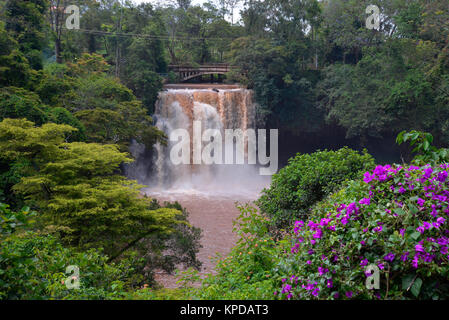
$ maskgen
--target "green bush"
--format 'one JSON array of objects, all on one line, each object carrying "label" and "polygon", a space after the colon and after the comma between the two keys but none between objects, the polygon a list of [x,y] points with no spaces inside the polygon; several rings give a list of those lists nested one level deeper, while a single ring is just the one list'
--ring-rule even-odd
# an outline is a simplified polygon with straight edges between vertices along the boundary
[{"label": "green bush", "polygon": [[[422,167],[412,166],[407,167],[386,165],[376,167],[374,171],[365,173],[364,181],[352,181],[344,188],[313,208],[308,220],[295,222],[292,238],[291,254],[278,265],[284,274],[283,280],[279,282],[277,293],[279,298],[302,299],[447,299],[449,295],[449,270],[448,259],[449,233],[447,219],[449,212],[448,202],[449,194],[448,165],[431,166],[427,165]],[[380,275],[379,289],[368,289],[366,285],[367,273],[367,265],[374,265],[378,268]]]},{"label": "green bush", "polygon": [[162,288],[156,289],[144,287],[144,288],[129,292],[124,296],[124,300],[190,300],[189,292],[181,288],[172,289],[166,288]]},{"label": "green bush", "polygon": [[0,239],[5,236],[8,236],[12,234],[17,230],[25,227],[33,220],[29,220],[37,214],[33,211],[26,207],[21,210],[17,212],[12,211],[7,204],[0,202]]},{"label": "green bush", "polygon": [[84,126],[79,119],[78,119],[71,113],[66,109],[62,107],[55,107],[53,108],[49,108],[48,115],[48,121],[58,124],[66,124],[78,130],[70,133],[67,139],[69,142],[76,141],[85,141],[86,139],[85,129]]},{"label": "green bush", "polygon": [[40,125],[48,121],[47,117],[48,107],[42,103],[38,95],[30,91],[21,88],[13,87],[0,88],[0,121],[6,118],[25,118]]},{"label": "green bush", "polygon": [[[106,299],[120,296],[118,288],[123,290],[125,278],[131,270],[122,270],[113,264],[107,264],[107,257],[102,255],[100,251],[93,249],[80,253],[64,247],[56,238],[48,235],[44,236],[29,232],[21,235],[15,235],[3,240],[0,245],[0,298],[5,299]],[[66,268],[69,264],[79,266],[80,274],[80,289],[68,289],[63,282],[70,276],[65,274]]]},{"label": "green bush", "polygon": [[364,150],[362,154],[346,147],[336,151],[320,151],[310,154],[297,154],[296,157],[289,160],[289,164],[272,177],[272,182],[270,188],[262,190],[262,195],[256,203],[263,213],[267,214],[278,228],[285,227],[296,218],[303,218],[307,216],[310,207],[331,193],[337,190],[343,181],[353,179],[358,176],[363,172],[374,167],[374,159]]},{"label": "green bush", "polygon": [[413,130],[409,132],[405,131],[400,132],[397,137],[396,141],[399,145],[405,142],[409,142],[410,146],[415,148],[411,151],[416,154],[412,161],[412,163],[419,165],[430,164],[434,165],[440,163],[449,162],[449,149],[445,148],[438,148],[432,145],[433,141],[433,136],[429,133]]},{"label": "green bush", "polygon": [[[130,288],[145,281],[142,276],[134,275],[137,266],[143,264],[144,259],[137,259],[135,255],[130,255],[118,264],[107,263],[108,257],[102,254],[102,250],[91,249],[83,252],[77,252],[70,248],[64,248],[59,240],[52,236],[25,231],[33,221],[32,218],[37,214],[25,208],[17,212],[10,210],[8,205],[0,203],[0,299],[100,299],[121,298],[125,293],[124,288]],[[79,289],[68,289],[64,283],[70,275],[65,274],[68,265],[76,265],[79,269],[79,275],[80,285]]]}]

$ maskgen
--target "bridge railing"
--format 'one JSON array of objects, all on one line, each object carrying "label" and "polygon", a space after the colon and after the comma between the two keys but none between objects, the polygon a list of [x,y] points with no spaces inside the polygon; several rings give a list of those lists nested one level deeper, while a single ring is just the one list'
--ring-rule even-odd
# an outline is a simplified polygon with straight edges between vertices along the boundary
[{"label": "bridge railing", "polygon": [[183,65],[169,65],[168,67],[169,69],[174,71],[174,70],[178,71],[179,70],[198,70],[215,69],[219,70],[235,68],[235,67],[228,64],[208,64],[204,65],[197,66]]},{"label": "bridge railing", "polygon": [[169,65],[169,70],[178,74],[181,81],[185,81],[198,76],[210,74],[226,74],[237,67],[224,63],[220,63],[218,64],[208,64],[196,66],[186,65]]}]

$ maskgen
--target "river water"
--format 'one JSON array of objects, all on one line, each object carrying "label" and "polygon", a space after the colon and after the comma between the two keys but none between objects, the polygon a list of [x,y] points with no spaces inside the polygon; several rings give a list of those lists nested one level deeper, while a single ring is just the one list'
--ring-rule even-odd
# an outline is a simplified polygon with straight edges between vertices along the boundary
[{"label": "river water", "polygon": [[[189,193],[173,193],[169,195],[165,195],[152,192],[148,192],[148,195],[161,201],[177,201],[189,211],[189,223],[202,229],[202,236],[201,241],[202,247],[199,252],[198,258],[202,263],[201,276],[210,273],[214,273],[214,264],[211,260],[217,253],[224,255],[228,254],[235,244],[237,237],[232,231],[233,227],[232,221],[238,217],[239,213],[234,202],[245,203],[256,199],[256,197],[251,198],[218,194],[211,195],[201,194],[195,192]],[[175,288],[179,286],[176,282],[176,276],[168,274],[162,271],[158,271],[155,276],[157,282],[167,288]]]}]

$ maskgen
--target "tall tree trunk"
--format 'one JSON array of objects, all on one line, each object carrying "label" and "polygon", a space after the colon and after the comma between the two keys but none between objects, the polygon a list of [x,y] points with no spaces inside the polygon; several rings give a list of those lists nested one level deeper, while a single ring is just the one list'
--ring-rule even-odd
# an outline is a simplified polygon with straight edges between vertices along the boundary
[{"label": "tall tree trunk", "polygon": [[55,41],[55,52],[56,62],[60,64],[61,62],[62,64],[61,49],[61,40],[59,36],[58,35]]}]

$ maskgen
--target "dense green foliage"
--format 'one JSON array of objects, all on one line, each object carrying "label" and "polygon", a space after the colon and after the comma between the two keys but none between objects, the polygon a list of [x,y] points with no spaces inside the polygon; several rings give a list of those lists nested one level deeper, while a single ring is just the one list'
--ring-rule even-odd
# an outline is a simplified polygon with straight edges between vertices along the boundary
[{"label": "dense green foliage", "polygon": [[[135,270],[125,267],[107,264],[107,257],[102,255],[94,249],[78,253],[68,248],[64,248],[55,238],[49,235],[42,236],[31,233],[21,235],[8,238],[1,243],[1,257],[0,268],[4,270],[0,277],[0,296],[4,299],[87,299],[95,299],[118,298],[123,294],[124,280]],[[65,273],[65,268],[70,265],[78,265],[82,271],[82,284],[78,290],[69,290],[64,283],[69,278]]]},{"label": "dense green foliage", "polygon": [[[437,145],[445,144],[449,136],[447,118],[449,76],[448,29],[449,13],[444,0],[427,1],[423,0],[372,1],[340,0],[323,1],[309,0],[292,1],[262,0],[247,1],[240,14],[240,22],[233,18],[239,1],[206,2],[201,7],[185,0],[163,5],[144,3],[136,5],[129,2],[78,0],[77,4],[82,6],[81,26],[93,32],[78,32],[64,29],[65,20],[55,13],[66,5],[66,1],[8,0],[4,6],[5,30],[0,31],[0,42],[4,44],[0,64],[7,75],[8,86],[29,86],[29,78],[54,58],[58,62],[75,62],[85,54],[100,54],[110,66],[109,72],[127,86],[141,102],[144,109],[152,113],[163,79],[174,79],[168,68],[169,63],[193,65],[221,62],[230,63],[237,67],[228,76],[228,81],[236,80],[254,89],[256,99],[260,105],[259,118],[271,127],[282,127],[297,135],[309,132],[325,132],[330,124],[344,127],[347,138],[356,138],[363,145],[370,139],[395,135],[401,131],[412,129],[431,132]],[[41,99],[47,104],[56,105],[62,91],[88,90],[82,85],[96,83],[89,88],[94,90],[106,83],[105,79],[87,79],[77,84],[51,80],[51,86],[43,85]],[[379,30],[368,30],[365,26],[367,15],[364,11],[368,5],[377,5],[381,13]],[[95,110],[93,116],[103,122],[105,117],[111,116],[113,124],[120,120],[115,116]],[[54,48],[54,56],[42,62],[42,50],[47,57]],[[68,95],[63,100],[72,102],[73,95]],[[94,105],[82,108],[94,109]],[[25,19],[16,19],[19,14]],[[87,117],[83,111],[80,116]]]},{"label": "dense green foliage", "polygon": [[[173,299],[180,295],[184,296],[183,292],[164,290],[148,286],[153,283],[152,277],[141,271],[148,268],[147,260],[138,256],[136,252],[127,254],[117,262],[112,262],[102,249],[91,249],[80,251],[64,246],[57,236],[27,230],[34,225],[34,219],[39,219],[39,215],[25,208],[17,212],[10,210],[7,205],[0,203],[0,299],[128,299]],[[186,264],[190,263],[178,255],[174,258],[167,256],[162,261],[168,264],[167,270],[173,269],[173,264],[182,262]],[[184,236],[183,246],[179,247],[172,244],[171,250],[178,250],[177,255],[191,249],[188,237]],[[79,276],[65,272],[68,266],[75,266],[79,268]],[[66,284],[79,280],[79,289],[67,288]],[[179,204],[165,204],[169,207],[180,208]],[[186,231],[177,233],[179,238],[181,234],[186,235]],[[161,207],[156,203],[152,203],[153,207]],[[190,252],[193,260],[196,252]]]},{"label": "dense green foliage", "polygon": [[354,179],[364,172],[374,167],[374,160],[366,151],[362,154],[348,148],[344,148],[337,151],[320,151],[310,154],[299,154],[289,160],[289,164],[272,177],[271,185],[268,189],[264,189],[258,201],[256,202],[262,213],[266,214],[277,227],[284,227],[291,224],[294,219],[306,217],[309,212],[309,208],[319,201],[338,189],[343,182]]},{"label": "dense green foliage", "polygon": [[[168,68],[169,63],[193,65],[221,62],[231,63],[237,67],[228,76],[228,81],[236,80],[253,88],[259,105],[259,119],[271,127],[282,127],[296,135],[309,132],[325,132],[330,124],[344,127],[347,138],[356,138],[363,145],[370,139],[394,135],[403,130],[412,129],[431,132],[437,145],[445,144],[449,135],[447,119],[449,77],[448,32],[449,13],[443,0],[428,1],[422,0],[373,1],[339,0],[324,1],[308,0],[293,1],[263,0],[248,1],[240,13],[241,21],[233,19],[238,1],[205,2],[202,6],[194,5],[189,1],[180,1],[162,6],[145,3],[137,5],[126,2],[79,0],[77,4],[82,6],[81,27],[94,32],[75,32],[63,28],[65,21],[60,17],[55,22],[56,12],[66,5],[65,1],[28,0],[24,2],[10,0],[5,3],[5,31],[1,34],[0,39],[5,45],[5,72],[18,71],[17,75],[8,74],[11,82],[25,82],[21,73],[42,69],[42,62],[34,54],[40,50],[48,53],[52,48],[57,62],[75,62],[85,54],[100,54],[111,67],[109,73],[120,79],[142,103],[145,110],[152,111],[164,78],[174,79]],[[381,10],[380,30],[368,30],[365,26],[366,15],[365,10],[368,5],[377,5]],[[67,83],[49,80],[55,86],[65,91],[87,90],[82,83]],[[112,124],[120,121],[116,116],[95,110],[93,116],[102,121],[110,115]],[[43,90],[55,104],[61,94],[44,86]],[[95,90],[107,80],[87,78],[84,83],[98,82],[90,89]],[[51,105],[45,95],[40,95],[44,102]],[[63,100],[71,102],[73,95],[68,95]],[[44,37],[45,33],[51,33],[53,38]],[[15,19],[20,14],[28,19]],[[131,36],[144,34],[152,37]],[[25,71],[27,62],[31,70]],[[55,9],[48,10],[48,3]],[[94,105],[83,108],[94,109]],[[87,117],[83,111],[80,116]]]}]

